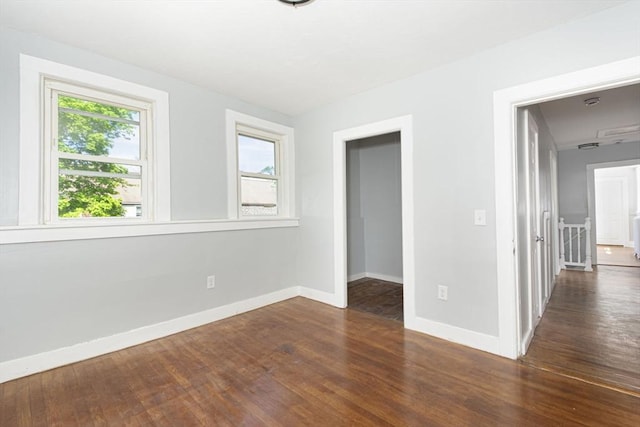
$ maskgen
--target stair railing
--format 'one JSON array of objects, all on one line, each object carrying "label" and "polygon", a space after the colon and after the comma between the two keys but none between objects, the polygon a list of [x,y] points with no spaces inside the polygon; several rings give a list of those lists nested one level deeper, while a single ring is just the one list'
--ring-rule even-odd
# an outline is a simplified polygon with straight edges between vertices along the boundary
[{"label": "stair railing", "polygon": [[[559,227],[560,233],[560,267],[565,270],[567,266],[578,267],[583,267],[586,272],[593,271],[592,266],[591,243],[591,219],[587,217],[584,224],[565,224],[564,218],[560,218]],[[584,258],[582,258],[582,247],[584,247]]]}]

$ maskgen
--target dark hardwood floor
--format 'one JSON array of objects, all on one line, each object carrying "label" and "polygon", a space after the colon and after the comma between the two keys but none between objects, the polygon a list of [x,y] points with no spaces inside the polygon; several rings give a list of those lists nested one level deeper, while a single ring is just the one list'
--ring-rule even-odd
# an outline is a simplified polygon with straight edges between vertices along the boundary
[{"label": "dark hardwood floor", "polygon": [[537,328],[528,352],[522,360],[526,364],[550,371],[629,392],[640,397],[640,269],[633,267],[621,267],[598,265],[592,273],[564,270],[558,278],[557,283],[546,310]]},{"label": "dark hardwood floor", "polygon": [[640,398],[559,375],[404,329],[402,323],[355,310],[342,310],[300,297],[141,345],[0,385],[0,426],[90,426],[94,425],[223,426],[337,426],[341,425],[410,426],[510,426],[587,425],[640,426]]},{"label": "dark hardwood floor", "polygon": [[389,319],[403,321],[403,289],[402,284],[370,278],[362,278],[348,283],[348,308],[369,312]]}]

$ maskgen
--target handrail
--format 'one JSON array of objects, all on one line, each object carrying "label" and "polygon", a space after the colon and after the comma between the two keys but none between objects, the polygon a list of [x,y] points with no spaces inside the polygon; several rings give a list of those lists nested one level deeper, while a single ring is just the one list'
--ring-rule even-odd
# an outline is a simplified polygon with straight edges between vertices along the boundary
[{"label": "handrail", "polygon": [[[584,267],[584,271],[588,272],[593,271],[592,266],[591,243],[591,219],[587,217],[584,224],[566,224],[563,217],[561,218],[558,226],[560,231],[560,265],[563,270],[568,266]],[[581,249],[581,235],[585,233],[585,258],[581,259],[582,252]],[[577,244],[577,250],[574,252],[573,245],[575,240]],[[568,229],[568,237],[565,242],[565,229]],[[568,246],[568,253],[565,252],[565,246]]]}]

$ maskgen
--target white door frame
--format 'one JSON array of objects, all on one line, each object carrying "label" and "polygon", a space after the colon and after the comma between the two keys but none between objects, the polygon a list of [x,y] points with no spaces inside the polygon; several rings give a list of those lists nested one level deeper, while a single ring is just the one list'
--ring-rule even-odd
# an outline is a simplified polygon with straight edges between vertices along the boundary
[{"label": "white door frame", "polygon": [[496,244],[499,330],[499,354],[514,359],[521,355],[519,345],[520,340],[519,331],[520,313],[515,251],[519,247],[515,231],[516,219],[516,204],[515,181],[517,176],[515,167],[516,115],[516,108],[589,92],[632,84],[640,81],[640,55],[628,59],[523,84],[494,92],[494,122],[496,225]]},{"label": "white door frame", "polygon": [[411,329],[416,329],[415,290],[414,222],[413,179],[413,120],[412,115],[407,115],[334,132],[333,137],[333,184],[334,222],[334,287],[336,306],[341,307],[347,307],[347,257],[346,214],[346,143],[350,141],[400,131],[401,161],[402,209],[402,239],[404,315],[404,326]]},{"label": "white door frame", "polygon": [[640,159],[632,159],[626,160],[600,163],[587,165],[587,198],[588,214],[592,221],[591,237],[592,255],[592,263],[597,266],[597,241],[596,237],[597,229],[595,203],[595,169],[630,166],[640,165]]}]

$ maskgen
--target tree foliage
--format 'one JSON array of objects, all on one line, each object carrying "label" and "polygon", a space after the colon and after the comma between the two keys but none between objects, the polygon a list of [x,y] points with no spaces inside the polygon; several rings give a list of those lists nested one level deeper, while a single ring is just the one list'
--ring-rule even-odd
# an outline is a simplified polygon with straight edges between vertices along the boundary
[{"label": "tree foliage", "polygon": [[271,175],[275,175],[275,170],[274,166],[267,166],[258,172],[261,174]]},{"label": "tree foliage", "polygon": [[[58,112],[58,148],[59,152],[104,156],[108,156],[116,138],[130,139],[134,134],[134,127],[129,123],[108,120],[100,116],[129,119],[133,119],[137,112],[122,108],[60,95],[58,99],[59,107],[65,109]],[[115,217],[125,215],[121,199],[117,198],[120,189],[128,186],[127,181],[121,178],[101,177],[59,174],[58,217],[79,217],[83,216],[100,217]],[[123,174],[127,172],[127,168],[117,164],[62,158],[59,163],[59,170],[70,170],[95,171]],[[78,111],[96,114],[96,116],[78,114],[73,111]]]}]

